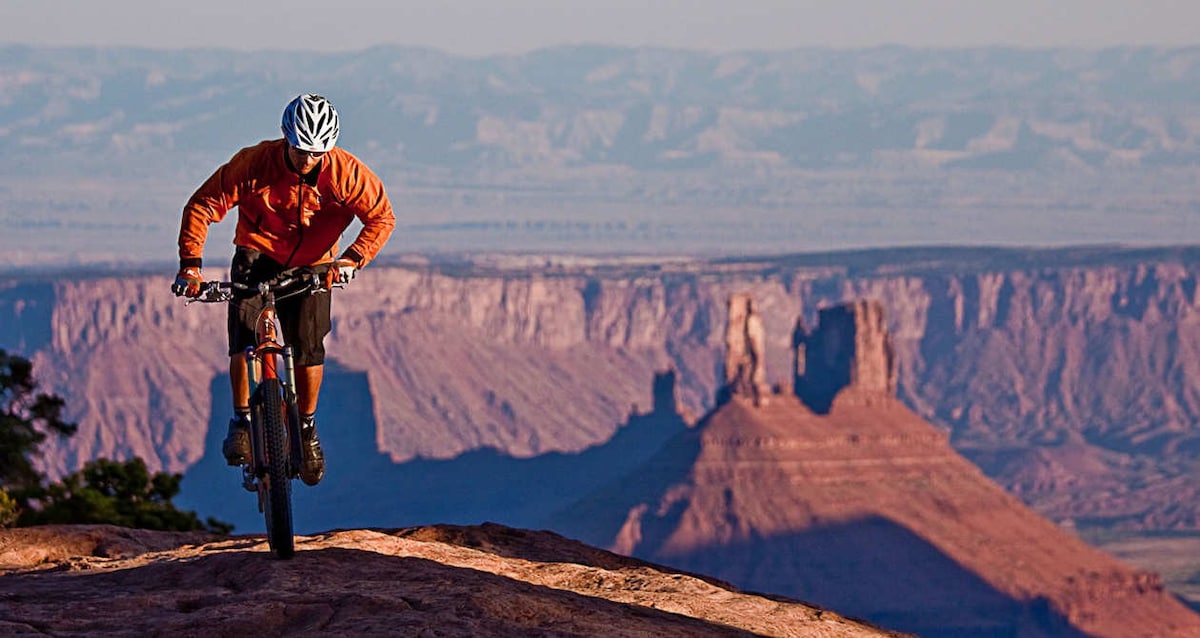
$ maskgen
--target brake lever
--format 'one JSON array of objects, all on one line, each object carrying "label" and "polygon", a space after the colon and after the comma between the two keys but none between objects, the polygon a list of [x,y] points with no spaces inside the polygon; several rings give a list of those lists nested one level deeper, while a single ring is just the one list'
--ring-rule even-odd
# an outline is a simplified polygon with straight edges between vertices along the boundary
[{"label": "brake lever", "polygon": [[201,289],[201,294],[194,298],[187,299],[185,303],[190,304],[198,302],[207,303],[225,302],[232,299],[232,293],[229,289],[222,289],[219,282],[214,281],[212,282],[206,282]]},{"label": "brake lever", "polygon": [[332,269],[323,274],[312,273],[311,277],[310,294],[316,294],[324,292],[329,292],[335,288],[345,288],[347,284],[340,282],[334,281],[333,275],[336,271]]}]

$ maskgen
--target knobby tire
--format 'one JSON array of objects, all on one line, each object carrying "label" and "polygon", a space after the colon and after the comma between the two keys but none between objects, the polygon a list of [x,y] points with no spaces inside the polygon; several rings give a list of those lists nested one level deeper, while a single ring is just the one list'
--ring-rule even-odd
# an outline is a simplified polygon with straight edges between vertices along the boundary
[{"label": "knobby tire", "polygon": [[267,483],[267,505],[264,509],[269,544],[275,555],[284,560],[294,555],[294,542],[291,497],[291,483],[287,427],[282,398],[282,388],[279,379],[263,379],[257,390],[261,395],[263,435],[266,449],[265,479]]}]

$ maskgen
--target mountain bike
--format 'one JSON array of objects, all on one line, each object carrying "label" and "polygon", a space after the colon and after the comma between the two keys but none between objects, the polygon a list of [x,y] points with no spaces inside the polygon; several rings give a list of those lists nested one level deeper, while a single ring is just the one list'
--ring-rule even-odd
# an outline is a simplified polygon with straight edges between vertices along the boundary
[{"label": "mountain bike", "polygon": [[302,461],[300,417],[295,394],[296,381],[292,346],[284,344],[276,312],[276,301],[292,296],[308,294],[328,294],[331,288],[343,286],[327,281],[326,274],[317,269],[306,267],[286,271],[273,279],[255,286],[223,281],[207,281],[202,284],[200,296],[189,301],[208,303],[236,302],[235,290],[252,291],[260,298],[262,308],[255,322],[255,345],[247,348],[244,354],[247,366],[251,414],[251,459],[242,468],[243,488],[258,495],[258,509],[264,516],[269,547],[279,559],[291,558],[295,552],[291,495],[291,481],[298,477]]}]

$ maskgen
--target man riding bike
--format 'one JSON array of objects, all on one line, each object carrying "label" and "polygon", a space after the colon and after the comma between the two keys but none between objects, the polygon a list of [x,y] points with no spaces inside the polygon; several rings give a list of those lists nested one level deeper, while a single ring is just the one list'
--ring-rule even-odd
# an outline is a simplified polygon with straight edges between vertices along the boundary
[{"label": "man riding bike", "polygon": [[[177,295],[196,297],[201,294],[203,250],[210,224],[221,222],[233,207],[238,207],[230,281],[250,285],[250,292],[241,294],[228,305],[228,336],[234,412],[222,450],[229,466],[246,464],[251,456],[249,390],[244,350],[254,345],[258,298],[251,296],[256,286],[293,267],[329,264],[335,283],[346,283],[377,255],[394,230],[395,216],[381,181],[362,161],[336,145],[340,121],[332,103],[318,94],[299,95],[284,108],[282,119],[283,139],[269,140],[240,150],[201,185],[184,206],[178,243],[181,266],[171,290]],[[324,476],[325,464],[314,420],[323,372],[324,338],[331,329],[330,294],[294,296],[277,302],[278,315],[286,342],[294,347],[297,401],[301,419],[303,461],[298,475],[309,486],[318,484]],[[363,225],[354,242],[337,257],[337,240],[356,217]]]}]

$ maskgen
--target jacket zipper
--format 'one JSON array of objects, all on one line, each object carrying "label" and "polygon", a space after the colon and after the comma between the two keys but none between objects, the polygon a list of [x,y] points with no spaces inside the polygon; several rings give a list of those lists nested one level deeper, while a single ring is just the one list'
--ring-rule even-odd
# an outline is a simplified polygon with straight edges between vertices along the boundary
[{"label": "jacket zipper", "polygon": [[297,228],[299,236],[292,251],[285,264],[285,267],[291,268],[293,260],[303,241],[303,195],[304,175],[298,175],[297,184],[297,206],[296,210],[297,220]]}]

